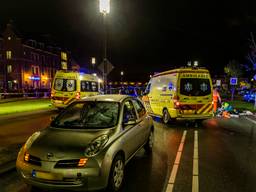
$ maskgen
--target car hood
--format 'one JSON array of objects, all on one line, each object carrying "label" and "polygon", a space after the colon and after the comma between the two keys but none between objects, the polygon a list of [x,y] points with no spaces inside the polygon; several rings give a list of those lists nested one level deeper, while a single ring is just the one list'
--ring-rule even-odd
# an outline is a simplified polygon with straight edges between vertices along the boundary
[{"label": "car hood", "polygon": [[[31,155],[40,158],[41,160],[52,161],[56,161],[62,159],[79,158],[84,156],[84,152],[88,144],[98,137],[102,135],[109,135],[113,134],[114,129],[94,130],[77,130],[49,128],[40,133],[40,135],[32,144],[28,151]],[[53,154],[50,160],[47,156],[48,153]]]}]

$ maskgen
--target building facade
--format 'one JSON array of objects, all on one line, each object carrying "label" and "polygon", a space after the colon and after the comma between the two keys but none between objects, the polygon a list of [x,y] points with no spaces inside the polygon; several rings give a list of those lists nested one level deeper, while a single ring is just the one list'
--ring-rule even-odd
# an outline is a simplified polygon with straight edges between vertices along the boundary
[{"label": "building facade", "polygon": [[47,45],[41,42],[39,42],[30,39],[28,40],[21,38],[16,34],[11,24],[7,24],[7,26],[0,39],[0,90],[13,91],[17,91],[35,89],[50,89],[53,78],[57,70],[67,70],[71,68],[71,56],[70,52],[57,47]]}]

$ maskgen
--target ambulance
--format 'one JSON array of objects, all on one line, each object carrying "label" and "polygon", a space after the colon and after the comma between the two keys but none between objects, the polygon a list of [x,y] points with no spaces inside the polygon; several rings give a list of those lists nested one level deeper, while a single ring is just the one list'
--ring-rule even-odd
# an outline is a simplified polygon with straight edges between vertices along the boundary
[{"label": "ambulance", "polygon": [[150,80],[146,88],[144,95],[142,99],[144,102],[147,109],[148,113],[154,116],[162,117],[164,123],[167,123],[171,120],[198,120],[210,118],[213,116],[213,108],[212,97],[213,89],[212,82],[210,74],[208,70],[204,68],[192,67],[184,67],[159,73],[153,76]]},{"label": "ambulance", "polygon": [[98,77],[97,77],[91,74],[87,74],[76,72],[74,72],[64,71],[61,70],[56,72],[52,85],[51,92],[51,102],[55,107],[60,108],[58,109],[64,108],[72,102],[81,98],[86,97],[97,95],[99,94],[100,82],[99,84]]}]

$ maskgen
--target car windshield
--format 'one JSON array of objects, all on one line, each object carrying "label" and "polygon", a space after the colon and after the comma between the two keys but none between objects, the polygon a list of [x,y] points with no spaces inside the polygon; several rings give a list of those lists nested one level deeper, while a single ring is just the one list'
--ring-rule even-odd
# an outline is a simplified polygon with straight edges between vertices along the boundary
[{"label": "car windshield", "polygon": [[74,103],[65,109],[51,124],[51,126],[58,128],[69,128],[67,129],[74,128],[84,129],[105,128],[109,128],[114,126],[118,123],[119,109],[119,103],[115,102],[107,102],[91,101],[88,101],[84,102],[78,102]]},{"label": "car windshield", "polygon": [[205,96],[211,94],[211,90],[210,83],[209,79],[190,78],[181,78],[180,83],[180,93],[187,96]]}]

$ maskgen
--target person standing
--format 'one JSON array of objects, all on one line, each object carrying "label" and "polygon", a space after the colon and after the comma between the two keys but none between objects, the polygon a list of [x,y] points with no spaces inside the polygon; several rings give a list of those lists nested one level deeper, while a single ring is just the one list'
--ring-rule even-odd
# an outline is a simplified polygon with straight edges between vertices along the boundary
[{"label": "person standing", "polygon": [[213,91],[213,112],[216,113],[218,107],[218,103],[221,103],[221,99],[220,95],[218,91],[218,89],[216,86]]}]

